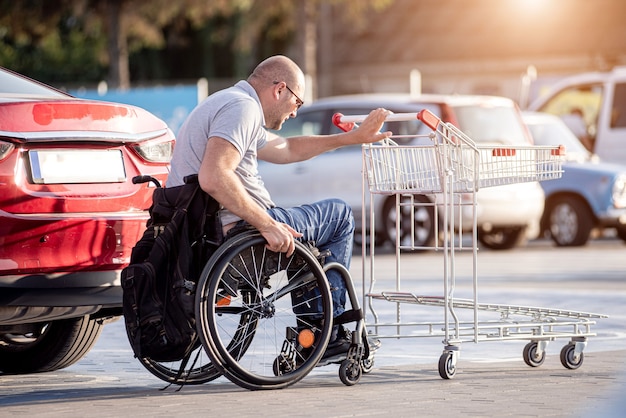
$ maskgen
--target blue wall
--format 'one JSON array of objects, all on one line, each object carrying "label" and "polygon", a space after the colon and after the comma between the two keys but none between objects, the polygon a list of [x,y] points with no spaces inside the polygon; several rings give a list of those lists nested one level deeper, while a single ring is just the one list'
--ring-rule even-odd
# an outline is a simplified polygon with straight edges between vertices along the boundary
[{"label": "blue wall", "polygon": [[114,102],[134,105],[145,109],[149,111],[165,121],[176,135],[180,127],[188,115],[198,103],[198,87],[195,85],[187,86],[165,86],[145,88],[136,88],[124,92],[110,91],[103,95],[99,95],[97,90],[82,90],[70,91],[69,93],[77,97],[81,98]]}]

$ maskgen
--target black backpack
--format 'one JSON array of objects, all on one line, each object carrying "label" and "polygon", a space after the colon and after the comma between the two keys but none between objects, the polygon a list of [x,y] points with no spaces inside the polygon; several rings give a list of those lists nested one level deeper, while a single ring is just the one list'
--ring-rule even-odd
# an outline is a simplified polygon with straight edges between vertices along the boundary
[{"label": "black backpack", "polygon": [[[132,250],[130,264],[121,272],[121,283],[123,291],[123,312],[127,334],[134,353],[138,358],[149,358],[156,362],[178,361],[186,358],[199,345],[194,316],[195,292],[198,277],[208,259],[222,241],[222,232],[218,214],[219,203],[202,191],[195,176],[186,177],[184,186],[168,188],[157,187],[154,191],[147,228],[142,237]],[[142,175],[132,180],[137,183],[153,180],[159,187],[158,181]]]}]

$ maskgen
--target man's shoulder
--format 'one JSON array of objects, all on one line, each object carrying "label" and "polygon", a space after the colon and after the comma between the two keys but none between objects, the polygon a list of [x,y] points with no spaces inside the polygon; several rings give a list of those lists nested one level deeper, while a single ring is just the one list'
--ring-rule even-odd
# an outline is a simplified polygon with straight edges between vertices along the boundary
[{"label": "man's shoulder", "polygon": [[228,110],[251,111],[258,110],[259,105],[256,99],[248,94],[243,90],[233,87],[216,92],[210,96],[198,106],[201,111],[208,112],[222,110]]}]

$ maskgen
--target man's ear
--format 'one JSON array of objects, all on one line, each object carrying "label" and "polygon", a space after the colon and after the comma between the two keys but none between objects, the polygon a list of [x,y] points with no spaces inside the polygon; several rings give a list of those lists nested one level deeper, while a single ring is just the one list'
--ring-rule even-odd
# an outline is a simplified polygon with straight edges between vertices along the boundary
[{"label": "man's ear", "polygon": [[273,97],[277,100],[281,99],[280,98],[281,91],[284,90],[284,83],[282,82],[276,82],[276,83],[272,85],[272,91]]}]

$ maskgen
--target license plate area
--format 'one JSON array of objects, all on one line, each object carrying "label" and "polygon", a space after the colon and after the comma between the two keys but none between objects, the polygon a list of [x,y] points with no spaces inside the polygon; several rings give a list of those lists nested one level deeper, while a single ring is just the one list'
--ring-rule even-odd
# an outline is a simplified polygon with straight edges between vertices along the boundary
[{"label": "license plate area", "polygon": [[126,181],[126,176],[123,156],[121,150],[79,150],[51,149],[49,150],[32,150],[28,151],[32,179],[35,184],[73,184],[96,183],[117,183]]}]

